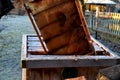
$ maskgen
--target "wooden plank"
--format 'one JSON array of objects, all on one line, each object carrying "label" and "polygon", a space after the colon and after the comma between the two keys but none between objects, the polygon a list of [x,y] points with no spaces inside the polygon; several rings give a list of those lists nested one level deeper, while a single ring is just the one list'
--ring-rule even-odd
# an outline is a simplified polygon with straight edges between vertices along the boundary
[{"label": "wooden plank", "polygon": [[[27,34],[26,38],[27,36],[27,54],[36,55],[41,55],[46,54],[41,44],[38,39],[38,37],[34,34]],[[41,39],[42,39],[42,38],[41,37]],[[43,43],[44,45],[44,42]],[[23,62],[24,62],[24,61],[23,60]]]},{"label": "wooden plank", "polygon": [[[66,23],[65,21],[73,21],[73,19],[71,19],[77,12],[77,10],[73,7],[75,6],[72,2],[74,1],[70,2],[72,1],[68,1],[68,2],[61,4],[51,8],[52,9],[45,10],[42,12],[36,15],[34,15],[36,23],[39,25],[37,26],[41,28],[39,29],[41,29],[51,24],[58,22],[60,23],[62,21]],[[71,11],[72,9],[72,13]]]},{"label": "wooden plank", "polygon": [[[40,44],[39,40],[38,40],[38,37],[34,35],[34,36],[28,36],[27,40],[28,40],[27,42],[28,42],[28,48],[32,49],[32,50],[34,50],[34,51],[37,50],[38,51],[39,49],[43,47]],[[97,43],[93,42],[93,45],[95,49],[95,51],[104,51],[101,47],[101,46],[99,46]],[[29,51],[29,49],[28,50]],[[36,48],[35,48],[36,47]],[[33,49],[32,48],[33,48]],[[34,50],[35,49],[35,50]]]},{"label": "wooden plank", "polygon": [[[76,13],[78,11],[75,8],[75,3],[72,3],[75,1],[70,0],[72,1],[70,1],[62,6],[61,7],[57,6],[59,8],[56,8],[56,7],[51,10],[51,8],[48,12],[46,11],[45,10],[45,14],[49,13],[49,15],[51,14],[55,14],[50,16],[47,15],[47,18],[44,18],[40,20],[37,16],[37,19],[39,19],[35,21],[40,21],[38,24],[40,23],[41,24],[42,20],[46,19],[47,23],[46,21],[45,24],[49,24],[50,25],[45,26],[45,28],[41,29],[41,33],[45,40],[47,39],[46,43],[48,50],[51,55],[51,53],[54,54],[75,54],[73,53],[78,54],[76,53],[82,54],[80,55],[86,54],[91,52],[92,55],[93,51],[89,48],[88,41],[86,40],[80,40],[81,39],[85,39],[85,35],[83,34],[85,34],[83,28],[78,24],[81,24],[81,22],[78,16],[79,16],[78,14],[74,14],[74,17],[73,14],[72,15],[71,10],[75,10]],[[54,21],[50,19],[54,19],[55,16],[57,20],[60,17],[58,16],[57,15],[58,12],[62,13],[64,16],[65,14],[65,21],[62,20],[62,24],[64,21],[65,25],[60,26],[61,22],[61,20],[60,18],[59,23],[50,24],[49,23],[49,21]],[[63,34],[62,38],[61,35],[60,36],[56,36],[60,34],[61,33],[64,33],[64,30],[66,33],[66,30],[69,31],[69,35],[67,32],[68,35]],[[66,46],[67,43],[68,48],[62,48],[60,47]],[[49,37],[50,39],[51,37],[53,38],[48,41]],[[41,27],[42,25],[38,25]],[[72,19],[68,18],[71,17]],[[53,18],[50,17],[54,16],[53,17]],[[61,13],[60,16],[61,17]],[[64,17],[63,15],[62,17]],[[78,41],[79,38],[79,42]],[[69,7],[71,8],[68,8]],[[80,23],[77,23],[78,22]],[[71,29],[72,28],[74,29]],[[78,34],[80,35],[77,35]],[[71,46],[68,46],[69,45]]]},{"label": "wooden plank", "polygon": [[27,59],[27,35],[23,35],[22,40],[22,47],[21,51],[22,49],[21,54],[21,66],[24,67],[22,66],[26,67],[26,64],[24,64],[24,60],[26,62],[25,60]]},{"label": "wooden plank", "polygon": [[100,47],[98,46],[100,45],[98,45],[94,42],[93,41],[93,45],[95,49],[95,51],[105,51]]},{"label": "wooden plank", "polygon": [[27,80],[27,69],[22,69],[22,80]]},{"label": "wooden plank", "polygon": [[30,2],[27,0],[26,1],[30,7],[31,10],[33,15],[35,15],[41,12],[42,11],[55,7],[58,5],[68,1],[70,0],[61,0],[63,1],[59,0],[41,0],[43,1],[39,0],[41,1],[38,0],[32,3],[28,3]]},{"label": "wooden plank", "polygon": [[37,51],[44,51],[44,49],[40,46],[33,46],[31,47],[32,46],[28,47],[28,51],[27,49],[28,52]]},{"label": "wooden plank", "polygon": [[[53,0],[49,1],[45,0],[39,1],[34,1],[31,3],[27,0],[28,2],[25,3],[31,8],[29,9],[28,10],[26,6],[26,9],[31,19],[30,12],[34,18],[34,22],[31,18],[33,24],[33,22],[37,24],[37,26],[33,25],[34,28],[37,33],[38,36],[41,43],[44,41],[41,39],[39,32],[41,32],[41,34],[45,41],[47,48],[42,44],[46,53],[51,54],[51,53],[56,55],[57,54],[67,54],[65,55],[71,54],[82,55],[91,54],[95,54],[94,48],[92,44],[90,37],[89,39],[89,34],[87,29],[86,24],[84,20],[84,15],[83,17],[82,12],[83,11],[79,12],[80,7],[78,10],[79,5],[75,3],[80,3],[73,0],[62,0],[64,1],[57,0]],[[70,32],[68,36],[68,37],[61,37],[61,34],[66,32],[68,31]],[[61,38],[63,39],[56,39],[56,36]],[[68,47],[69,48],[66,48],[66,43]],[[65,48],[62,47],[64,47],[65,45]],[[64,36],[64,34],[62,35]],[[31,9],[31,12],[30,11]],[[83,18],[80,18],[81,17]],[[39,28],[36,28],[37,27]]]},{"label": "wooden plank", "polygon": [[77,73],[78,75],[77,76],[73,78],[70,78],[64,79],[62,74],[61,76],[61,74],[65,68],[42,68],[32,69],[28,69],[27,72],[28,76],[27,74],[28,79],[26,80],[39,80],[37,79],[42,80],[96,80],[97,74],[98,76],[99,69],[103,69],[105,67],[78,67],[76,68],[78,72]]},{"label": "wooden plank", "polygon": [[34,42],[29,41],[28,42],[27,46],[29,47],[30,45],[30,47],[34,46],[38,47],[42,46],[41,43],[36,41],[37,42],[33,41]]},{"label": "wooden plank", "polygon": [[38,28],[34,20],[33,16],[30,11],[30,10],[26,4],[24,2],[25,11],[26,9],[27,14],[29,17],[34,29],[35,29],[35,31],[40,41],[43,48],[45,52],[46,54],[47,52],[47,50],[45,46],[42,38],[41,39],[41,34],[38,30]]},{"label": "wooden plank", "polygon": [[118,57],[118,55],[117,55],[109,49],[102,44],[94,38],[91,36],[91,38],[93,41],[94,42],[98,45],[100,46],[98,47],[102,47],[101,48],[105,50],[103,51],[105,51],[109,54],[111,55],[109,56]]},{"label": "wooden plank", "polygon": [[84,31],[89,44],[90,48],[90,49],[94,51],[94,47],[93,47],[91,39],[90,34],[87,27],[87,23],[86,23],[81,7],[82,9],[81,4],[79,0],[75,0],[75,2],[79,15],[79,17],[83,26]]},{"label": "wooden plank", "polygon": [[[40,43],[37,36],[33,35],[35,36],[31,36],[29,35],[27,39],[28,40],[28,44],[30,44],[26,46],[28,46],[28,52],[32,51],[30,52],[35,51],[41,51],[39,50],[43,51],[42,46],[40,46]],[[101,53],[105,51],[99,44],[98,46],[98,42],[97,44],[93,39],[93,45],[95,49],[96,52],[101,52]],[[60,54],[61,52],[59,50],[60,53],[55,52],[56,54]]]},{"label": "wooden plank", "polygon": [[27,80],[39,80],[37,79],[42,80],[62,80],[62,78],[61,74],[62,68],[39,68],[35,69],[28,69],[27,73],[28,75],[27,74],[28,78]]},{"label": "wooden plank", "polygon": [[[44,40],[53,38],[57,36],[61,35],[65,33],[73,30],[75,28],[70,27],[69,22],[66,22],[64,27],[63,25],[61,28],[60,23],[60,22],[57,21],[56,23],[52,23],[46,27],[45,26],[42,30],[41,28],[41,33],[45,35],[42,35],[43,38],[44,36]],[[72,32],[71,31],[71,33],[72,33]]]},{"label": "wooden plank", "polygon": [[28,36],[27,40],[30,41],[39,41],[39,38],[36,36]]},{"label": "wooden plank", "polygon": [[44,50],[41,46],[35,47],[37,46],[31,46],[33,47],[28,47],[28,51],[27,49],[28,53],[28,54],[33,55],[45,55],[45,51]]},{"label": "wooden plank", "polygon": [[60,67],[85,67],[100,66],[112,66],[117,64],[115,57],[103,56],[55,56],[51,55],[53,56],[49,55],[36,55],[38,56],[34,55],[28,55],[28,59],[26,61],[26,68],[53,68],[57,67],[55,68]]}]

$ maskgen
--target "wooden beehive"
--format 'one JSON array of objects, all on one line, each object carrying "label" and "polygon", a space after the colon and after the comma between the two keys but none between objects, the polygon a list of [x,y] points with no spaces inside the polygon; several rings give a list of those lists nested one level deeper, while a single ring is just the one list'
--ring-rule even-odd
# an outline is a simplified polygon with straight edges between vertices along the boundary
[{"label": "wooden beehive", "polygon": [[[103,76],[102,78],[101,75],[97,76],[99,72],[99,70],[104,69],[110,66],[116,65],[118,63],[117,56],[106,48],[100,43],[93,38],[91,38],[93,42],[94,47],[96,52],[96,55],[85,56],[83,55],[34,55],[29,53],[33,52],[37,54],[39,53],[37,52],[42,52],[43,50],[43,48],[39,42],[39,40],[37,36],[35,35],[28,35],[28,34],[23,36],[22,47],[21,61],[22,73],[22,80],[67,80],[66,75],[70,78],[74,78],[74,77],[79,79],[80,80],[103,80]],[[73,74],[75,75],[71,75],[71,73]],[[98,78],[98,79],[95,78],[99,77]],[[68,80],[73,80],[71,79],[70,79]],[[69,75],[70,72],[70,77]],[[75,78],[74,80],[76,80]],[[40,44],[37,44],[38,43]]]},{"label": "wooden beehive", "polygon": [[[90,54],[94,54],[94,50],[91,39],[90,38],[89,32],[88,32],[85,20],[83,15],[82,12],[80,5],[79,0],[26,0],[25,3],[25,7],[28,14],[36,32],[46,52],[46,53],[51,54],[60,54],[58,55],[65,54],[72,54],[81,55]],[[47,49],[43,43],[44,42],[46,43]],[[43,38],[43,40],[41,40],[41,35]],[[36,23],[37,25],[37,26],[35,25]]]}]

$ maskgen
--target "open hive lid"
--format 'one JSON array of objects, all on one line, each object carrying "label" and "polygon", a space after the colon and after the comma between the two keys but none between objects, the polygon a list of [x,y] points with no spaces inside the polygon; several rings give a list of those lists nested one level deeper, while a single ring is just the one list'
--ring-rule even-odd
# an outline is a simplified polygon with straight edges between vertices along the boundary
[{"label": "open hive lid", "polygon": [[[48,54],[59,54],[57,55],[70,54],[82,55],[89,54],[94,54],[94,50],[86,24],[81,8],[79,0],[26,0],[24,1],[25,5],[24,6],[29,17],[37,34],[42,45],[47,55]],[[45,41],[45,45],[44,43]]]}]

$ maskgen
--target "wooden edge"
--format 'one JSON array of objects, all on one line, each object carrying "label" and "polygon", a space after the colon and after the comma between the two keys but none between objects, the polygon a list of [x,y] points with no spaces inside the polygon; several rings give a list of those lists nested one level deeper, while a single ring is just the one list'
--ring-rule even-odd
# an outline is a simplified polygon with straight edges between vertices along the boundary
[{"label": "wooden edge", "polygon": [[102,48],[107,52],[111,55],[109,56],[118,57],[118,55],[117,55],[109,49],[102,44],[94,38],[91,36],[91,38],[93,41],[94,42],[95,42]]},{"label": "wooden edge", "polygon": [[93,48],[92,42],[89,31],[88,30],[86,21],[82,11],[81,4],[79,0],[75,0],[75,2],[79,15],[81,21],[83,26],[83,28],[85,32],[86,37],[88,41],[90,48],[93,52],[94,53],[95,53],[94,46]]},{"label": "wooden edge", "polygon": [[27,69],[22,69],[22,80],[27,80]]},{"label": "wooden edge", "polygon": [[41,55],[37,56],[31,56],[27,62],[27,68],[53,68],[57,67],[55,68],[60,67],[88,67],[103,66],[113,66],[117,64],[117,58],[108,56],[72,56],[74,55],[70,56],[64,56],[66,55],[62,56],[60,56],[54,55],[56,56],[52,55],[53,56],[49,55]]},{"label": "wooden edge", "polygon": [[33,14],[32,14],[30,9],[28,5],[27,7],[27,4],[24,4],[25,9],[28,16],[31,22],[36,33],[43,48],[46,54],[47,54],[48,51],[46,47],[45,48],[45,44],[44,44],[42,39],[41,38],[41,34],[34,19]]},{"label": "wooden edge", "polygon": [[[26,68],[53,68],[68,67],[95,67],[100,66],[98,67],[103,66],[113,66],[118,64],[118,59],[113,57],[103,56],[99,57],[101,56],[93,56],[89,57],[88,55],[88,57],[80,56],[77,58],[75,57],[74,59],[72,55],[71,58],[70,56],[48,56],[48,57],[44,55],[42,56],[41,54],[40,56],[36,58],[37,57],[32,57],[28,59],[30,60],[22,61],[23,66],[21,67]],[[59,58],[57,59],[56,57],[57,57]],[[68,57],[70,57],[70,58],[66,58]]]},{"label": "wooden edge", "polygon": [[24,34],[22,38],[22,43],[21,56],[21,68],[23,65],[23,61],[25,61],[27,57],[27,34]]},{"label": "wooden edge", "polygon": [[[68,2],[69,0],[62,0],[51,5],[50,5],[49,6],[47,5],[46,7],[43,6],[43,8],[37,9],[36,11],[34,10],[32,12],[33,15],[37,15],[39,13],[43,12],[45,10],[51,9],[51,8],[56,7],[58,5],[62,4],[62,3],[65,3]],[[32,7],[30,6],[30,2],[27,2],[29,7]],[[33,4],[35,4],[34,2]],[[34,1],[35,2],[35,1]],[[40,5],[40,4],[39,4]],[[37,8],[37,7],[36,8]]]}]

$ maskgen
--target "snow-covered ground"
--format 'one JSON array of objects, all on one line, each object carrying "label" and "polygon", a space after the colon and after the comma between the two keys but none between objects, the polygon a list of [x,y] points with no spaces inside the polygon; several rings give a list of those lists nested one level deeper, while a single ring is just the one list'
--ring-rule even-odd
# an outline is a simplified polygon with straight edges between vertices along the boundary
[{"label": "snow-covered ground", "polygon": [[21,16],[11,15],[7,15],[9,16],[5,16],[0,19],[0,80],[21,80],[21,72],[20,63],[21,51],[22,39],[22,35],[25,34],[35,34],[34,30],[30,22],[28,17],[26,16]]}]

